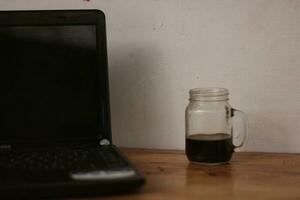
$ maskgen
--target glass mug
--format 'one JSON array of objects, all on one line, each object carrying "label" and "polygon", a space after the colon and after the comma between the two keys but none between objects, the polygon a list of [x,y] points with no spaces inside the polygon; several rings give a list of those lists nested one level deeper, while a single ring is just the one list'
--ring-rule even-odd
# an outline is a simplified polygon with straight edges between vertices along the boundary
[{"label": "glass mug", "polygon": [[[228,102],[228,97],[229,93],[227,89],[223,88],[196,88],[189,91],[190,96],[189,101],[190,101],[186,109],[185,115],[186,125],[186,155],[190,161],[205,164],[219,164],[226,163],[230,160],[235,148],[242,147],[247,139],[247,117],[242,111],[232,108]],[[235,120],[241,120],[242,129],[241,133],[237,134],[236,128],[232,125]]]}]

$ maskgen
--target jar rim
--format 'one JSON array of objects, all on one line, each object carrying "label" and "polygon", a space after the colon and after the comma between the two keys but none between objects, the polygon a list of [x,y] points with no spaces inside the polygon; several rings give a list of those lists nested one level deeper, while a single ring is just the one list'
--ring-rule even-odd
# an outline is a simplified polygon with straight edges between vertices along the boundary
[{"label": "jar rim", "polygon": [[212,87],[203,87],[199,88],[194,88],[188,91],[191,96],[206,97],[213,97],[222,96],[226,96],[230,93],[229,92],[226,88]]}]

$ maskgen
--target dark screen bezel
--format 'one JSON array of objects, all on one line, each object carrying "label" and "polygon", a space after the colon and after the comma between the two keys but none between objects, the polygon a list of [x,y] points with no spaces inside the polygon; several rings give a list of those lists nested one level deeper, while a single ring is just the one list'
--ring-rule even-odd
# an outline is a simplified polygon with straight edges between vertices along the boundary
[{"label": "dark screen bezel", "polygon": [[52,139],[40,137],[42,138],[19,139],[17,138],[8,138],[4,140],[0,138],[0,144],[27,143],[57,143],[58,140],[61,144],[70,141],[84,143],[88,142],[95,143],[104,138],[111,141],[111,132],[109,102],[108,68],[107,63],[106,29],[105,22],[105,16],[103,12],[99,10],[41,10],[37,11],[0,11],[0,27],[15,26],[43,26],[76,25],[95,25],[96,27],[97,64],[98,76],[99,89],[98,97],[99,103],[98,108],[99,112],[98,123],[98,133],[94,136],[70,138],[71,137]]}]

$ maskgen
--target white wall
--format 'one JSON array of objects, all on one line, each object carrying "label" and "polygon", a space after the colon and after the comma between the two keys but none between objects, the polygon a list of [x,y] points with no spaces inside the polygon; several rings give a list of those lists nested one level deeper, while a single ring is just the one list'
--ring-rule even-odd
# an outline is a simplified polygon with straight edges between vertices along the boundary
[{"label": "white wall", "polygon": [[95,8],[101,9],[106,13],[107,19],[110,81],[113,131],[114,142],[122,146],[156,148],[184,149],[184,110],[187,103],[187,93],[189,88],[205,86],[219,86],[228,88],[231,93],[231,104],[245,111],[249,115],[250,129],[250,136],[247,146],[244,150],[253,151],[296,152],[300,153],[300,1],[294,0],[285,1],[273,0],[234,1],[202,0],[92,0],[88,1],[78,0],[13,0],[7,1],[1,0],[0,9],[4,10],[21,9],[62,9]]}]

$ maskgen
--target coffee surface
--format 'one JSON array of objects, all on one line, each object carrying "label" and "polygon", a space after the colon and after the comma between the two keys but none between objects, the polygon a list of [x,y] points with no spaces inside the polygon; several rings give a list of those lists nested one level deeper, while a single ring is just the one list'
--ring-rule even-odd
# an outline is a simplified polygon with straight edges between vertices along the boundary
[{"label": "coffee surface", "polygon": [[220,163],[229,161],[232,155],[234,147],[232,142],[232,138],[231,135],[224,133],[216,133],[214,134],[198,134],[192,135],[187,138],[186,139],[186,154],[188,158],[190,161],[208,163]]}]

